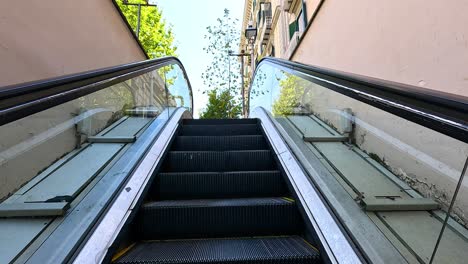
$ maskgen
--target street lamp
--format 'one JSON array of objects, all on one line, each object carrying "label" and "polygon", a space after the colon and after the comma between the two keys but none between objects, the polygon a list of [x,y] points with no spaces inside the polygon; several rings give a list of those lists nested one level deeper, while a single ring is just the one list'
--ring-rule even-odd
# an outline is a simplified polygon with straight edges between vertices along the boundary
[{"label": "street lamp", "polygon": [[[254,67],[255,67],[254,54],[254,45],[257,34],[257,29],[253,27],[253,23],[254,22],[250,21],[248,26],[245,30],[245,36],[251,46],[251,50],[250,54],[251,58],[251,77],[253,77]],[[243,107],[244,115],[245,117],[247,113],[246,112],[247,110],[245,104],[245,98],[244,91],[242,91],[243,101]]]},{"label": "street lamp", "polygon": [[254,47],[255,39],[257,35],[257,29],[252,26],[252,22],[250,22],[248,28],[245,29],[245,35],[250,45],[251,43],[251,72],[253,76],[254,66],[255,66],[254,61]]},{"label": "street lamp", "polygon": [[[245,53],[245,51],[243,50],[238,54],[234,54],[230,49],[228,52],[228,56],[232,56],[241,57],[241,86],[242,104],[242,108],[244,117],[246,115],[245,102],[245,93],[244,88],[245,90],[244,83],[244,59],[243,57],[251,55],[249,53]],[[229,77],[230,79],[230,74]]]},{"label": "street lamp", "polygon": [[252,25],[249,25],[247,29],[245,31],[245,36],[247,39],[251,39],[252,37],[254,40],[257,34],[257,29],[252,27]]}]

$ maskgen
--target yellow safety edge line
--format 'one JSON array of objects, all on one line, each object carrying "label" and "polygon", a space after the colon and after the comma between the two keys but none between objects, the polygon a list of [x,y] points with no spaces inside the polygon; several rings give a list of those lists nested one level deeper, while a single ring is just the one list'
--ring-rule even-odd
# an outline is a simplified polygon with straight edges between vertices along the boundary
[{"label": "yellow safety edge line", "polygon": [[120,258],[122,256],[130,250],[136,243],[134,243],[120,251],[112,257],[111,262],[113,262]]}]

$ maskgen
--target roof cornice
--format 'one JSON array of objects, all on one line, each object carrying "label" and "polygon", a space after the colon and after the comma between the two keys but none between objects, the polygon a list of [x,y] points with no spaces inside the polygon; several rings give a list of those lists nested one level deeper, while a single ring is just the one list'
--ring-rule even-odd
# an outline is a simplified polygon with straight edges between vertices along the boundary
[{"label": "roof cornice", "polygon": [[244,33],[246,28],[247,28],[249,20],[249,15],[251,12],[252,5],[253,0],[245,0],[244,3],[244,9],[242,25],[241,32],[240,41],[239,52],[241,52],[243,46],[246,41]]}]

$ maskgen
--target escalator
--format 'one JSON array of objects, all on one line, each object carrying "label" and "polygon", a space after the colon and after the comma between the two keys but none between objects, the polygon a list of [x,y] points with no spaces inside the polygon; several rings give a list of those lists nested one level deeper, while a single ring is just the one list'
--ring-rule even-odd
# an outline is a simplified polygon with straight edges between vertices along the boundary
[{"label": "escalator", "polygon": [[242,119],[240,120],[184,120],[162,164],[161,168],[147,194],[135,217],[127,227],[127,232],[132,237],[120,242],[127,245],[114,255],[113,263],[322,263],[316,244],[312,239],[303,221],[298,207],[271,149],[264,136],[257,119]]},{"label": "escalator", "polygon": [[462,263],[468,256],[467,209],[468,186],[465,175],[468,165],[468,98],[388,82],[273,58],[265,58],[258,64],[245,98],[244,111],[250,118],[222,120],[194,120],[192,89],[182,64],[177,58],[169,57],[123,65],[46,80],[0,88],[0,263],[366,263]]},{"label": "escalator", "polygon": [[0,263],[306,263],[323,263],[336,258],[333,247],[339,246],[343,255],[349,259],[358,260],[356,253],[321,199],[268,118],[225,120],[194,120],[192,116],[193,102],[191,87],[184,69],[179,59],[168,57],[3,88],[0,92],[0,133],[4,139],[0,145],[0,178],[3,184],[0,193]]}]

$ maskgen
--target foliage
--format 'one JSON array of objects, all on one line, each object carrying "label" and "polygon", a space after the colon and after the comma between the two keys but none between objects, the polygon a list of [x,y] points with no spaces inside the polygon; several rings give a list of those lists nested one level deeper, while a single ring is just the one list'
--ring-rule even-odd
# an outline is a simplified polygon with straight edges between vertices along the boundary
[{"label": "foliage", "polygon": [[217,23],[206,28],[208,33],[208,34],[203,37],[208,41],[208,45],[203,49],[207,54],[211,55],[211,60],[202,76],[205,85],[212,89],[230,89],[232,90],[238,88],[240,79],[240,64],[237,57],[229,56],[229,52],[230,52],[239,47],[239,40],[238,19],[231,18],[229,14],[229,10],[225,8],[223,17],[217,19]]},{"label": "foliage", "polygon": [[[171,26],[167,25],[165,20],[162,17],[162,12],[156,7],[149,7],[141,6],[141,13],[139,39],[150,58],[157,58],[167,56],[175,56],[177,47],[173,44],[174,36],[172,32]],[[136,32],[138,13],[138,7],[134,5],[124,5],[122,0],[118,0],[117,3],[122,12],[131,26]],[[128,1],[131,3],[143,3],[146,1],[140,0]]]},{"label": "foliage", "polygon": [[[239,37],[240,33],[238,23],[239,20],[231,17],[228,9],[224,9],[223,17],[216,20],[216,23],[207,27],[207,33],[204,37],[208,43],[204,50],[211,58],[205,71],[202,75],[203,82],[208,88],[202,93],[207,93],[209,97],[209,101],[205,111],[201,114],[201,118],[236,118],[240,116],[242,111],[240,106],[241,88],[240,63],[237,56],[230,56],[230,52],[234,52],[239,46]],[[229,100],[223,102],[222,100]]]},{"label": "foliage", "polygon": [[203,119],[226,118],[236,118],[240,116],[242,111],[242,107],[241,106],[227,88],[219,92],[216,88],[208,92],[208,99],[209,97],[207,108],[200,114],[200,118]]},{"label": "foliage", "polygon": [[296,112],[296,108],[301,106],[300,98],[304,95],[306,85],[306,81],[303,79],[293,75],[289,75],[284,79],[280,80],[279,84],[281,89],[279,97],[273,102],[272,108],[272,112],[274,116],[292,115]]}]

